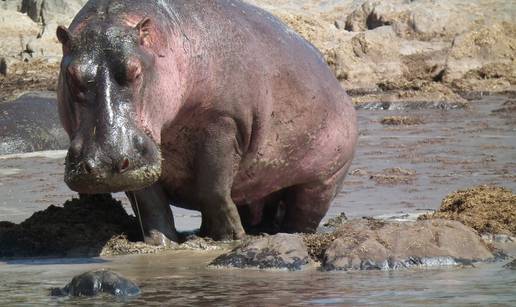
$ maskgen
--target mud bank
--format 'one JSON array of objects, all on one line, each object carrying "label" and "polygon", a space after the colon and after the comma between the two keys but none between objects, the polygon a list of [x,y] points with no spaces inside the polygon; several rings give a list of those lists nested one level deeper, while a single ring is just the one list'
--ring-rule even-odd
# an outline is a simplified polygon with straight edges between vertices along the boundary
[{"label": "mud bank", "polygon": [[134,217],[127,215],[120,202],[115,200],[109,195],[91,196],[66,201],[62,207],[51,206],[43,211],[37,212],[20,224],[5,222],[0,222],[0,257],[20,258],[25,257],[66,257],[99,256],[108,242],[115,236],[124,235],[132,241],[141,240],[141,235],[138,231],[138,224]]},{"label": "mud bank", "polygon": [[[63,207],[50,206],[46,210],[38,212],[20,224],[0,221],[0,258],[49,257],[87,257],[158,253],[168,250],[223,251],[234,248],[229,252],[218,257],[210,264],[215,267],[227,268],[284,269],[293,271],[316,267],[326,271],[337,270],[376,270],[467,265],[477,262],[492,261],[496,259],[496,250],[482,240],[475,230],[456,221],[444,220],[438,214],[416,222],[395,222],[370,218],[347,220],[344,214],[325,223],[321,233],[300,235],[296,234],[283,234],[259,236],[248,236],[243,242],[215,242],[211,240],[183,234],[181,244],[163,248],[144,244],[136,219],[126,213],[120,202],[108,195],[86,196],[65,202]],[[506,227],[512,227],[511,218],[507,213],[513,214],[514,206],[514,195],[508,190],[498,187],[479,187],[466,192],[458,192],[462,197],[466,196],[484,204],[482,208],[489,207],[489,214],[476,213],[476,225],[483,219],[482,225],[489,224],[494,217],[507,222]],[[471,211],[464,210],[448,218],[458,220],[462,217],[470,217]],[[488,229],[497,232],[507,229],[500,226]],[[442,203],[448,204],[453,197],[449,195]],[[468,218],[461,218],[468,223]]]}]

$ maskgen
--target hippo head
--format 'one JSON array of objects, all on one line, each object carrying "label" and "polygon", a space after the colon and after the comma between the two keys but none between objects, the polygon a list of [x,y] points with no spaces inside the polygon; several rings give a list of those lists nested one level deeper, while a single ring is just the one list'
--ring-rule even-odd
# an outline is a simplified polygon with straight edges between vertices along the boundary
[{"label": "hippo head", "polygon": [[57,36],[63,47],[63,57],[60,71],[58,96],[61,121],[70,138],[71,143],[66,160],[65,182],[74,191],[91,194],[138,190],[147,187],[157,181],[161,174],[161,156],[158,143],[153,136],[151,129],[145,126],[149,119],[143,114],[146,88],[152,80],[155,57],[145,49],[142,43],[149,20],[145,19],[133,27],[96,24],[90,24],[86,27],[70,31],[64,27],[57,28]]}]

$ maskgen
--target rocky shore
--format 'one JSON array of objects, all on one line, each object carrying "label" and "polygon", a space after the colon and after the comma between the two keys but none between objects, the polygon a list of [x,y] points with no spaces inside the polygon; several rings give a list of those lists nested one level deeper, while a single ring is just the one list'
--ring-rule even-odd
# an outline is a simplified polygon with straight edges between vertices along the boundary
[{"label": "rocky shore", "polygon": [[[0,222],[0,258],[47,257],[83,257],[157,253],[167,250],[187,250],[204,251],[219,250],[224,253],[212,261],[210,266],[218,268],[259,269],[287,270],[292,271],[315,268],[325,271],[344,270],[389,270],[467,265],[504,259],[508,254],[504,249],[510,250],[516,247],[516,233],[513,228],[513,217],[516,212],[516,195],[504,188],[482,186],[466,191],[459,191],[446,197],[440,210],[417,221],[398,222],[371,218],[347,220],[345,215],[332,219],[317,234],[285,234],[249,236],[241,242],[216,242],[190,234],[183,234],[180,244],[163,248],[151,246],[144,244],[135,218],[126,213],[119,202],[108,196],[86,196],[66,202],[63,207],[52,206],[35,214],[20,224]],[[456,211],[454,216],[441,216],[439,212],[447,212],[451,198],[469,210]],[[481,227],[477,225],[497,225],[491,228]],[[470,212],[475,212],[473,223]],[[497,236],[505,240],[497,240]],[[494,242],[502,244],[494,246]]]},{"label": "rocky shore", "polygon": [[[514,21],[516,9],[512,1],[478,0],[474,1],[458,0],[415,1],[401,0],[382,1],[372,0],[336,1],[330,2],[318,0],[303,1],[288,0],[250,0],[249,2],[265,9],[281,19],[320,50],[344,87],[352,96],[357,105],[409,103],[432,103],[441,106],[464,107],[471,92],[501,92],[514,91],[516,80],[516,66],[514,54],[516,47],[516,25]],[[28,1],[24,0],[0,1],[0,88],[0,101],[9,100],[28,90],[55,90],[61,49],[55,37],[55,30],[58,24],[67,25],[86,0],[63,1],[59,0]]]}]

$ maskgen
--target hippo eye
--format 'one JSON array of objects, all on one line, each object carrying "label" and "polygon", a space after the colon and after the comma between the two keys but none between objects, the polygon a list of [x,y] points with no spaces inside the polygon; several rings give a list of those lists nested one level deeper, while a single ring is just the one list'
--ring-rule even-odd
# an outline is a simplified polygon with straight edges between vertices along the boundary
[{"label": "hippo eye", "polygon": [[141,65],[139,61],[135,59],[130,59],[127,63],[126,72],[126,76],[128,81],[135,81],[141,77],[141,71],[142,73]]},{"label": "hippo eye", "polygon": [[77,101],[78,102],[82,103],[82,102],[86,101],[86,86],[82,77],[80,71],[79,67],[75,65],[70,65],[67,70],[67,74],[68,78],[71,92],[75,97]]}]

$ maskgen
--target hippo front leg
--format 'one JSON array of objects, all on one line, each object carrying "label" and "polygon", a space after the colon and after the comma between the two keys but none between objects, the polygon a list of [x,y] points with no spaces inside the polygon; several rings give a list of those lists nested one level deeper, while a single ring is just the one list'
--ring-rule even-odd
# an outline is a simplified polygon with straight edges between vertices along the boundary
[{"label": "hippo front leg", "polygon": [[150,187],[137,191],[128,192],[126,193],[131,203],[134,212],[143,231],[144,240],[147,244],[161,246],[168,246],[179,240],[175,228],[174,221],[168,198],[159,183],[155,183]]},{"label": "hippo front leg", "polygon": [[215,240],[240,239],[246,235],[242,225],[238,211],[231,197],[231,190],[234,176],[241,158],[237,151],[238,143],[236,137],[238,132],[236,124],[233,119],[224,117],[218,119],[217,122],[210,125],[205,130],[204,139],[196,157],[196,195],[201,209],[202,215],[201,235],[210,237]]}]

